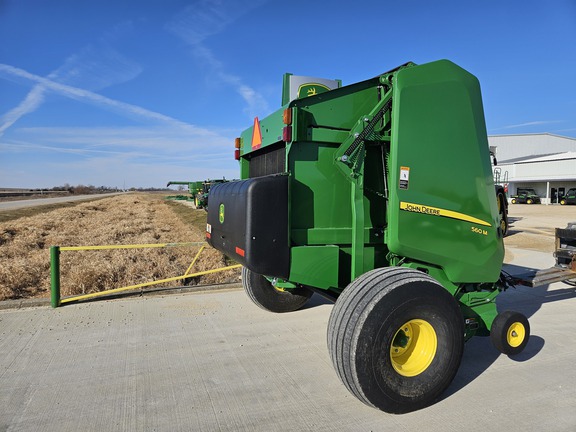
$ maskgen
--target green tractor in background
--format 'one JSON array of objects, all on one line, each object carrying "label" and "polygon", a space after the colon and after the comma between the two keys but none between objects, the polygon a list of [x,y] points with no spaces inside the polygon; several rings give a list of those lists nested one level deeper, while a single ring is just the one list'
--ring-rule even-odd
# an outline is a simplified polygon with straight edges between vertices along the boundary
[{"label": "green tractor in background", "polygon": [[208,208],[209,195],[212,185],[228,182],[228,180],[224,179],[210,179],[202,182],[202,187],[195,198],[197,199],[196,208],[204,208],[207,212]]},{"label": "green tractor in background", "polygon": [[166,187],[173,185],[187,185],[190,196],[184,196],[180,195],[172,197],[166,197],[169,199],[173,199],[191,201],[194,208],[198,208],[198,194],[202,193],[203,187],[203,181],[169,181]]},{"label": "green tractor in background", "polygon": [[186,197],[186,200],[193,202],[193,207],[197,209],[203,209],[207,210],[208,204],[208,200],[210,189],[212,185],[220,183],[227,182],[227,180],[223,178],[224,179],[210,179],[202,181],[194,181],[190,182],[184,181],[172,181],[168,182],[167,187],[171,185],[187,185],[190,193],[190,197]]}]

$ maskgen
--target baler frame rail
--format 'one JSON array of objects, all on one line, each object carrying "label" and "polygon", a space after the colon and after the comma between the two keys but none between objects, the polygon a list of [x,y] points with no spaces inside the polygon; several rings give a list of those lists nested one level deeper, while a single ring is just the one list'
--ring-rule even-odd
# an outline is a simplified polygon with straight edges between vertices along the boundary
[{"label": "baler frame rail", "polygon": [[565,228],[555,228],[555,247],[554,256],[556,260],[556,265],[547,269],[530,271],[513,276],[513,284],[534,287],[545,285],[557,282],[564,282],[572,284],[576,284],[576,229],[574,229],[576,223],[572,222]]},{"label": "baler frame rail", "polygon": [[576,271],[567,268],[559,267],[553,267],[541,270],[537,270],[512,276],[512,281],[513,285],[519,285],[531,287],[537,287],[557,282],[567,281],[571,279],[576,279]]}]

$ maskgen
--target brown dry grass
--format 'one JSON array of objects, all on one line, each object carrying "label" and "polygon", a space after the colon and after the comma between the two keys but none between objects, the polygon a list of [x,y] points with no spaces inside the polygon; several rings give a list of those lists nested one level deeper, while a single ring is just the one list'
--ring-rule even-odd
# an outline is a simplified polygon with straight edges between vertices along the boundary
[{"label": "brown dry grass", "polygon": [[[0,224],[0,300],[49,296],[50,279],[49,246],[76,246],[193,242],[204,241],[204,234],[201,228],[205,222],[205,211],[187,208],[178,212],[199,223],[194,224],[185,222],[174,210],[176,205],[164,201],[161,195],[139,193],[123,195],[80,204],[6,222]],[[157,249],[138,249],[95,251],[62,251],[60,257],[62,296],[96,292],[181,275],[186,271],[199,247],[172,247]],[[224,256],[214,249],[205,248],[191,272],[207,270],[229,265]],[[190,285],[220,283],[238,280],[239,270],[233,270],[194,278],[186,282]],[[174,282],[165,285],[174,286],[178,283]]]}]

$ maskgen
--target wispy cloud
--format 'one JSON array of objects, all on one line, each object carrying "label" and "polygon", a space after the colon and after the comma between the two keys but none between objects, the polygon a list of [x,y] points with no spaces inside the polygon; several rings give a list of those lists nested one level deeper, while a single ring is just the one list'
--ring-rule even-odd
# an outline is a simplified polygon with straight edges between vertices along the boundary
[{"label": "wispy cloud", "polygon": [[207,161],[191,167],[189,162],[178,164],[171,160],[158,159],[151,163],[148,159],[124,158],[114,154],[96,154],[91,157],[79,158],[74,156],[74,163],[70,163],[67,155],[63,153],[60,157],[49,159],[31,159],[25,168],[20,165],[3,167],[0,171],[0,183],[9,187],[47,187],[67,184],[91,184],[97,186],[101,185],[121,187],[164,187],[168,181],[175,180],[192,181],[215,177],[214,165],[218,166],[218,175],[230,179],[238,177],[237,169],[234,165],[224,166]]},{"label": "wispy cloud", "polygon": [[[80,87],[86,90],[96,91],[113,85],[131,80],[141,73],[140,66],[131,61],[109,46],[108,42],[116,37],[114,36],[123,31],[126,25],[120,25],[115,30],[107,32],[99,41],[82,49],[77,53],[67,58],[62,66],[49,74],[45,79],[51,82],[69,86]],[[46,83],[35,79],[36,83],[26,96],[17,106],[0,116],[0,137],[9,128],[17,122],[20,118],[37,110],[45,100]],[[10,71],[13,78],[31,79],[27,74],[14,68]]]},{"label": "wispy cloud", "polygon": [[51,153],[66,154],[85,157],[89,159],[96,157],[104,157],[108,156],[113,157],[117,160],[126,160],[137,161],[148,160],[154,162],[174,163],[178,162],[180,164],[192,162],[223,161],[227,161],[231,159],[231,152],[223,149],[218,152],[211,151],[193,154],[181,154],[176,152],[158,153],[151,151],[142,151],[143,149],[120,148],[112,146],[108,149],[103,149],[95,147],[88,147],[76,146],[65,145],[43,144],[18,140],[9,142],[0,142],[0,148],[4,153],[11,152],[17,153],[34,151],[36,154],[45,153]]},{"label": "wispy cloud", "polygon": [[549,120],[545,121],[534,121],[517,124],[509,125],[490,129],[493,131],[511,129],[512,129],[535,126],[540,126],[545,125],[562,123],[562,121],[560,120]]},{"label": "wispy cloud", "polygon": [[41,86],[35,86],[17,106],[0,117],[0,138],[2,134],[22,117],[27,114],[33,112],[41,105],[44,100],[44,88]]},{"label": "wispy cloud", "polygon": [[[111,149],[116,152],[132,153],[136,149],[140,152],[148,152],[156,157],[173,156],[183,159],[190,157],[195,159],[208,153],[226,153],[229,159],[232,146],[232,139],[224,135],[227,131],[221,133],[200,128],[191,128],[183,130],[161,125],[155,126],[148,125],[144,127],[103,127],[89,128],[79,127],[69,128],[49,127],[19,128],[17,140],[21,143],[37,143],[45,149],[56,148],[66,146],[87,152]],[[15,144],[14,139],[0,144]]]},{"label": "wispy cloud", "polygon": [[572,132],[576,131],[576,128],[569,128],[565,129],[559,129],[552,131],[558,133]]},{"label": "wispy cloud", "polygon": [[[84,89],[56,82],[50,79],[33,74],[19,68],[4,64],[0,64],[0,75],[25,79],[40,85],[43,91],[51,91],[63,96],[76,100],[97,105],[101,107],[113,110],[126,116],[149,120],[179,128],[189,130],[193,130],[197,128],[189,124],[157,112],[156,112],[134,105],[115,100]],[[37,95],[30,103],[30,106],[37,105],[41,95]]]},{"label": "wispy cloud", "polygon": [[225,2],[209,0],[202,0],[184,9],[166,26],[168,30],[175,34],[191,46],[193,55],[212,70],[212,74],[218,78],[219,82],[227,84],[233,87],[246,103],[245,113],[250,117],[260,113],[269,111],[268,103],[263,96],[247,84],[239,77],[226,71],[226,67],[205,44],[206,39],[223,31],[231,24],[255,8],[263,4],[265,0],[255,0],[247,2]]}]

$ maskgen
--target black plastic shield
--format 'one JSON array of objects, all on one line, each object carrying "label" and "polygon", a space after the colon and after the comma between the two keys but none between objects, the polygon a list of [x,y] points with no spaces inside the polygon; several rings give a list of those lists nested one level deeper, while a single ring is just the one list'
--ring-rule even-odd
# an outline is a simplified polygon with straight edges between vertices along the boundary
[{"label": "black plastic shield", "polygon": [[213,185],[210,191],[207,224],[207,240],[209,244],[258,274],[286,279],[289,273],[288,210],[288,193],[289,177],[285,175],[275,175]]}]

